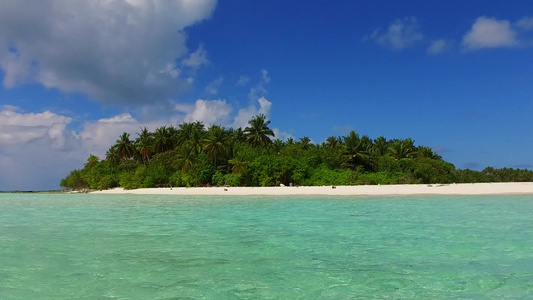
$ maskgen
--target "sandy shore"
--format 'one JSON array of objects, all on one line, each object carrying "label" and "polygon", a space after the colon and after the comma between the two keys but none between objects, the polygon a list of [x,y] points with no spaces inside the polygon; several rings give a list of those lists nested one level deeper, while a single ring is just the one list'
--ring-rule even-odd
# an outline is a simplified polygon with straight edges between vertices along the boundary
[{"label": "sandy shore", "polygon": [[158,188],[125,190],[121,188],[91,192],[99,194],[130,194],[171,195],[367,195],[371,196],[404,195],[515,195],[526,194],[533,195],[533,182],[526,183],[487,183],[465,184],[440,184],[418,185],[375,185],[353,186],[347,186],[289,187],[218,187],[196,188]]}]

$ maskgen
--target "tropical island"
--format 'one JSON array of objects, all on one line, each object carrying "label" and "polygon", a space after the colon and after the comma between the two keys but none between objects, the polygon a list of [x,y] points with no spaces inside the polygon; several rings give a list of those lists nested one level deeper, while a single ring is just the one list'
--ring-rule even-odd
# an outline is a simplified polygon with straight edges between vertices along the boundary
[{"label": "tropical island", "polygon": [[343,137],[332,136],[320,144],[314,144],[307,135],[297,140],[290,138],[285,141],[274,139],[274,133],[269,127],[270,123],[264,115],[257,115],[251,119],[245,129],[226,128],[216,125],[206,128],[202,122],[181,123],[178,128],[171,126],[162,126],[151,132],[144,127],[132,141],[129,133],[123,133],[107,152],[104,160],[91,154],[82,169],[74,170],[59,183],[63,189],[76,191],[85,190],[103,190],[118,187],[129,189],[164,187],[198,187],[221,186],[247,187],[290,186],[426,184],[506,182],[533,182],[532,170],[510,168],[496,169],[488,167],[481,171],[457,169],[427,146],[415,146],[413,138],[387,140],[384,136],[373,139],[365,135],[361,136],[354,131]]}]

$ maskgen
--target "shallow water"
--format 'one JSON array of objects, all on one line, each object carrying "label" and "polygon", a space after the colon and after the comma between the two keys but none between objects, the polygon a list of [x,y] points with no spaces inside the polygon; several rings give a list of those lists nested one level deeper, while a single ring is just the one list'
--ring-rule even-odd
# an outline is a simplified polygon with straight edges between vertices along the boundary
[{"label": "shallow water", "polygon": [[533,299],[533,196],[428,196],[375,198],[363,197],[239,197],[34,194],[0,194],[0,299],[414,299]]}]

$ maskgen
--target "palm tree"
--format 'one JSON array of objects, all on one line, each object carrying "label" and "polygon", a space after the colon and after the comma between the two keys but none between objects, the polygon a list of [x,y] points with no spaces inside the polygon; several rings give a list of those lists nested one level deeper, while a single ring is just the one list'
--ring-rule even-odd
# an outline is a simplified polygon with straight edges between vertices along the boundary
[{"label": "palm tree", "polygon": [[131,140],[129,139],[130,135],[129,133],[124,132],[116,142],[115,146],[116,146],[118,152],[121,158],[125,158],[127,159],[132,158],[135,152],[135,148]]},{"label": "palm tree", "polygon": [[246,173],[246,169],[249,164],[249,162],[247,161],[241,161],[240,159],[236,158],[232,159],[231,158],[228,162],[233,165],[231,174],[226,181],[224,185],[227,185],[227,182],[236,174],[244,174]]},{"label": "palm tree", "polygon": [[141,129],[141,133],[137,133],[138,137],[135,142],[135,147],[137,151],[140,155],[143,162],[144,163],[145,163],[150,160],[149,159],[154,150],[153,147],[154,139],[152,135],[147,129],[146,127],[145,127]]},{"label": "palm tree", "polygon": [[180,166],[183,174],[190,173],[196,174],[195,173],[195,167],[198,161],[197,155],[195,151],[191,145],[187,144],[184,144],[180,149],[180,150],[177,155],[177,160],[178,166]]},{"label": "palm tree", "polygon": [[215,171],[217,168],[217,155],[220,156],[225,153],[227,146],[227,138],[225,130],[218,126],[214,125],[209,128],[207,137],[203,141],[203,145],[204,143],[203,149],[207,152],[208,157],[213,158],[213,164]]},{"label": "palm tree", "polygon": [[389,143],[386,139],[385,137],[381,136],[374,140],[374,143],[371,151],[372,151],[373,154],[377,156],[383,156],[387,154],[388,153]]},{"label": "palm tree", "polygon": [[398,160],[406,158],[412,158],[416,156],[416,149],[414,145],[414,141],[410,138],[403,140],[396,140],[390,145],[389,150],[389,154],[393,157]]},{"label": "palm tree", "polygon": [[242,161],[237,158],[235,158],[228,161],[228,162],[233,165],[232,170],[233,173],[238,174],[245,174],[246,172],[246,168],[249,164],[249,162],[247,161]]},{"label": "palm tree", "polygon": [[246,137],[242,129],[240,127],[236,129],[230,128],[228,131],[229,136],[230,134],[231,139],[233,142],[242,143],[246,142]]},{"label": "palm tree", "polygon": [[157,153],[162,153],[173,149],[174,145],[172,131],[169,127],[163,126],[158,128],[157,128],[153,134],[153,143],[154,151]]},{"label": "palm tree", "polygon": [[284,144],[282,140],[280,139],[275,139],[272,144],[272,148],[274,152],[274,153],[279,154],[283,148],[284,146]]},{"label": "palm tree", "polygon": [[312,145],[311,139],[309,137],[305,136],[301,138],[300,139],[299,144],[302,150],[308,150]]},{"label": "palm tree", "polygon": [[168,150],[172,150],[175,149],[178,144],[179,136],[179,131],[176,127],[172,126],[168,126],[170,127],[167,127],[167,131],[170,138],[170,149]]},{"label": "palm tree", "polygon": [[246,142],[255,148],[261,145],[269,145],[273,142],[269,137],[274,137],[274,133],[268,126],[271,122],[266,120],[266,116],[262,114],[254,117],[248,122],[250,126],[245,128],[244,131],[246,138]]},{"label": "palm tree", "polygon": [[116,180],[118,181],[116,169],[115,167],[116,167],[120,164],[121,158],[117,149],[116,145],[114,146],[112,146],[106,153],[106,159],[109,163],[112,168],[112,173]]},{"label": "palm tree", "polygon": [[361,138],[362,147],[369,153],[373,145],[373,143],[371,139],[366,135],[363,135]]},{"label": "palm tree", "polygon": [[94,167],[99,161],[99,158],[96,156],[92,154],[91,153],[87,160],[87,162],[84,166],[87,170],[87,168],[90,169]]},{"label": "palm tree", "polygon": [[117,149],[116,145],[113,145],[106,153],[106,160],[108,160],[111,166],[118,166],[118,165],[120,162],[120,155]]},{"label": "palm tree", "polygon": [[202,141],[205,134],[204,126],[202,122],[197,121],[197,122],[188,123],[184,123],[180,124],[180,128],[177,134],[178,139],[177,141],[178,145],[183,145],[187,143],[192,146],[192,147],[197,154],[202,150]]},{"label": "palm tree", "polygon": [[337,137],[331,136],[326,139],[326,143],[325,143],[328,148],[332,148],[335,149],[338,145],[342,143],[342,141],[340,137]]},{"label": "palm tree", "polygon": [[369,161],[368,149],[367,149],[365,144],[365,140],[360,138],[359,135],[352,130],[348,136],[344,137],[344,147],[343,156],[345,159],[348,166],[355,170],[359,165],[368,165]]},{"label": "palm tree", "polygon": [[227,145],[227,152],[229,157],[231,157],[235,156],[241,144],[245,143],[246,139],[243,132],[242,128],[239,128],[235,129],[231,128],[226,132],[228,142]]},{"label": "palm tree", "polygon": [[196,154],[200,153],[202,151],[204,138],[205,132],[203,129],[194,129],[192,133],[191,138],[186,142],[192,147]]},{"label": "palm tree", "polygon": [[185,122],[179,125],[178,136],[178,144],[181,145],[183,144],[190,139],[191,134],[192,136],[193,127],[193,123],[187,123]]},{"label": "palm tree", "polygon": [[178,143],[181,145],[188,141],[195,138],[196,135],[196,137],[201,136],[204,131],[204,126],[202,122],[197,121],[195,122],[187,123],[183,123],[179,125],[180,129],[178,131]]},{"label": "palm tree", "polygon": [[290,137],[289,137],[286,142],[286,145],[294,145],[295,143],[295,142],[294,138]]},{"label": "palm tree", "polygon": [[442,157],[433,151],[430,147],[420,146],[419,146],[416,151],[417,153],[417,157],[422,158],[428,158],[437,160],[441,160],[442,158]]}]

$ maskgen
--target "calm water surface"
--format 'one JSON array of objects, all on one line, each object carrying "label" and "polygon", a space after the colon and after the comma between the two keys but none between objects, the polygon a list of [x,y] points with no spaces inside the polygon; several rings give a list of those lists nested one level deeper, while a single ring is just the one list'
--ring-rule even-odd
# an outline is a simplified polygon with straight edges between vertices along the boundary
[{"label": "calm water surface", "polygon": [[37,194],[0,194],[0,299],[533,299],[533,196],[439,196],[388,198],[344,197],[222,197]]}]

